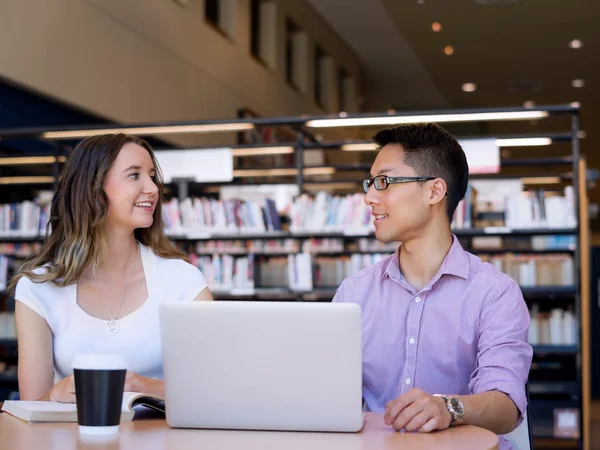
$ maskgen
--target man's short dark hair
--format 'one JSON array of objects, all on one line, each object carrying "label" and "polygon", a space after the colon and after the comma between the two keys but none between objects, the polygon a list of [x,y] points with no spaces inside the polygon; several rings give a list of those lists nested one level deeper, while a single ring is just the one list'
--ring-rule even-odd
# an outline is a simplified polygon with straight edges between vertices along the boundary
[{"label": "man's short dark hair", "polygon": [[447,214],[450,222],[459,203],[464,197],[468,183],[468,165],[464,151],[456,139],[446,130],[434,123],[421,123],[419,124],[404,124],[380,131],[373,136],[372,140],[381,147],[390,144],[401,144],[405,153],[404,162],[415,170],[417,176],[435,176],[443,179],[447,185]]}]

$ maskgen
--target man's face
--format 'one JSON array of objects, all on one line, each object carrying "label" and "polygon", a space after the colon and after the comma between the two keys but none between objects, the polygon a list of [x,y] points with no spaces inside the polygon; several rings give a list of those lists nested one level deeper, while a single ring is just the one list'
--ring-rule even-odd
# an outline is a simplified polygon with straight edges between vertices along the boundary
[{"label": "man's face", "polygon": [[[419,234],[430,219],[430,198],[431,190],[428,186],[430,182],[423,183],[413,182],[395,184],[389,184],[385,190],[376,190],[374,184],[370,187],[364,198],[365,203],[371,207],[376,231],[376,238],[382,242],[396,242],[408,240]],[[416,176],[429,174],[417,174],[413,168],[404,163],[405,152],[400,144],[388,144],[380,150],[372,166],[370,174],[372,178],[378,175],[415,177]]]}]

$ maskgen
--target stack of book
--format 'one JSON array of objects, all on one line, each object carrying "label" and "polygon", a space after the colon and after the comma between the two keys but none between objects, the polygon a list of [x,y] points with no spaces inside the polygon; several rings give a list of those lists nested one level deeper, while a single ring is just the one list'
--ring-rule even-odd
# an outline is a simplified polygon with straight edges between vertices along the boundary
[{"label": "stack of book", "polygon": [[529,332],[529,343],[532,345],[577,345],[577,340],[578,330],[577,321],[572,311],[555,308],[548,312],[540,312],[538,306],[534,305],[530,311],[531,317]]},{"label": "stack of book", "polygon": [[238,289],[254,289],[254,255],[238,257],[226,254],[220,255],[216,254],[212,256],[199,256],[192,254],[189,260],[198,267],[203,274],[211,291],[230,291]]},{"label": "stack of book", "polygon": [[4,204],[0,205],[0,237],[30,237],[45,236],[46,232],[46,228],[49,218],[49,212],[50,206],[47,204],[40,204],[30,201],[26,201],[19,203]]},{"label": "stack of book", "polygon": [[165,224],[167,234],[176,236],[185,235],[192,237],[196,236],[227,235],[243,233],[265,233],[269,231],[281,231],[281,221],[273,200],[267,199],[261,204],[253,201],[231,200],[219,200],[212,198],[195,198],[187,198],[180,202],[175,197],[163,205],[163,220]]},{"label": "stack of book", "polygon": [[323,233],[366,234],[374,230],[371,208],[364,203],[364,194],[355,193],[344,196],[333,196],[326,192],[320,191],[314,197],[304,194],[296,198],[290,209],[290,232],[295,233]]},{"label": "stack of book", "polygon": [[516,192],[483,193],[469,185],[464,198],[459,204],[454,214],[452,225],[453,229],[468,229],[472,228],[483,229],[491,227],[500,227],[514,229],[547,229],[572,228],[577,226],[577,220],[574,190],[572,186],[567,186],[562,193],[553,191],[537,190],[531,190]]},{"label": "stack of book", "polygon": [[491,256],[481,255],[482,260],[489,262],[501,271],[510,276],[522,286],[526,287],[535,286],[570,286],[574,284],[574,263],[572,255],[554,254],[532,255],[504,254]]}]

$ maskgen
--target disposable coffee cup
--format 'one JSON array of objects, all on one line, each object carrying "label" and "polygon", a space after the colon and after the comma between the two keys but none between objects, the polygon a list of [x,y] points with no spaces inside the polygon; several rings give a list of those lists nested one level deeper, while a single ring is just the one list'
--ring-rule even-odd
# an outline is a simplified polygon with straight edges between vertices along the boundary
[{"label": "disposable coffee cup", "polygon": [[75,357],[72,364],[74,376],[78,421],[80,433],[88,435],[110,435],[118,433],[121,414],[124,386],[127,368],[126,360],[120,355],[106,354],[80,354]]}]

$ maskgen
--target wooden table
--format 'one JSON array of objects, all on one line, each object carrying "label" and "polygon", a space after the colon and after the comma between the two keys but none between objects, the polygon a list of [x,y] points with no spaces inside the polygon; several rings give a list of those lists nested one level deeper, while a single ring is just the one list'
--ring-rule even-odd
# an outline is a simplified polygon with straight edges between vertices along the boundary
[{"label": "wooden table", "polygon": [[46,449],[67,450],[117,450],[171,449],[184,450],[189,449],[232,450],[236,449],[335,450],[407,449],[490,450],[498,449],[498,437],[487,430],[471,426],[462,426],[434,433],[419,433],[397,432],[383,424],[383,414],[367,413],[365,426],[360,433],[327,433],[211,430],[171,429],[164,419],[143,419],[122,423],[119,434],[112,438],[86,438],[79,436],[77,423],[44,423],[28,424],[3,412],[0,416],[0,448],[4,450]]}]

